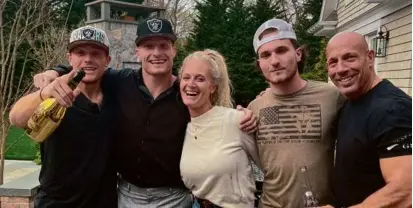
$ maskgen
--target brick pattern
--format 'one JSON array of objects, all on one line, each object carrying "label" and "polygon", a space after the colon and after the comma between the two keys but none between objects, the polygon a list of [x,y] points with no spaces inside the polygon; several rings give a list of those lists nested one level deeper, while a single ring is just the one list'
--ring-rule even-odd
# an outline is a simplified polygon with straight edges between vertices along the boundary
[{"label": "brick pattern", "polygon": [[0,207],[3,208],[34,208],[34,197],[6,197],[2,196],[0,199]]}]

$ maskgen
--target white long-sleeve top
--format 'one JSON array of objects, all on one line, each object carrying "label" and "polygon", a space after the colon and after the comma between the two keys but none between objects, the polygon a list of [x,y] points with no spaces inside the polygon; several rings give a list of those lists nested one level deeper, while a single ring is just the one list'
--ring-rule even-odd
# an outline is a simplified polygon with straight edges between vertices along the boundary
[{"label": "white long-sleeve top", "polygon": [[217,205],[227,208],[251,208],[255,199],[254,194],[256,190],[251,163],[249,157],[257,164],[260,165],[257,147],[254,138],[250,135],[239,130],[239,124],[244,115],[243,112],[228,108],[216,106],[202,115],[192,118],[187,128],[180,165],[181,175],[185,184],[192,192],[197,197],[208,200]]}]

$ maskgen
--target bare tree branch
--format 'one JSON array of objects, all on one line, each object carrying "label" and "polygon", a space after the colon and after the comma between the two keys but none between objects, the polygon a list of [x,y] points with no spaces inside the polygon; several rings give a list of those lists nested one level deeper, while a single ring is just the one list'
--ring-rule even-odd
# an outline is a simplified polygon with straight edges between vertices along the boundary
[{"label": "bare tree branch", "polygon": [[193,21],[192,14],[192,9],[193,11],[195,5],[195,1],[191,0],[161,0],[160,4],[164,6],[165,9],[166,7],[165,17],[171,22],[173,29],[174,33],[179,37],[184,37],[189,34],[189,32],[192,28],[192,19]]},{"label": "bare tree branch", "polygon": [[[32,83],[32,79],[31,75],[27,76],[27,68],[33,69],[34,67],[41,70],[46,69],[53,65],[63,62],[67,50],[61,46],[67,43],[68,32],[65,25],[58,25],[53,22],[53,14],[56,5],[60,2],[56,0],[1,0],[0,5],[0,107],[0,184],[3,184],[3,173],[5,150],[5,139],[10,125],[8,119],[8,113],[11,106],[19,97],[27,92],[31,87]],[[13,9],[13,14],[9,11]],[[30,67],[27,63],[31,63]],[[73,0],[70,3],[73,5]],[[66,24],[68,20],[66,17]]]}]

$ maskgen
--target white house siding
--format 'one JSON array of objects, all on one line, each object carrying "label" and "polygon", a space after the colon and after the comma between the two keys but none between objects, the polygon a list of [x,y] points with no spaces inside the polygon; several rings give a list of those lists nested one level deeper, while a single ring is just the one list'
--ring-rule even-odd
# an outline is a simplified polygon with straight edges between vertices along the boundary
[{"label": "white house siding", "polygon": [[390,32],[390,37],[387,48],[387,56],[383,58],[376,58],[376,71],[381,78],[387,79],[411,96],[412,94],[412,15],[412,11],[411,0],[409,5],[399,7],[401,1],[390,0],[396,3],[388,2],[387,7],[376,3],[367,3],[367,0],[339,0],[337,7],[338,23],[336,27],[338,32],[345,31],[355,31],[370,37],[375,36],[380,25],[384,25]]},{"label": "white house siding", "polygon": [[366,0],[339,0],[337,11],[338,19],[338,23],[336,27],[338,28],[342,27],[347,24],[351,24],[353,23],[352,19],[353,20],[371,10],[378,5],[377,3],[373,4],[370,3],[366,3]]},{"label": "white house siding", "polygon": [[387,16],[381,19],[381,23],[390,31],[390,37],[387,50],[387,56],[383,58],[378,58],[378,73],[380,77],[388,79],[393,83],[411,96],[412,94],[412,23],[412,6],[410,5]]}]

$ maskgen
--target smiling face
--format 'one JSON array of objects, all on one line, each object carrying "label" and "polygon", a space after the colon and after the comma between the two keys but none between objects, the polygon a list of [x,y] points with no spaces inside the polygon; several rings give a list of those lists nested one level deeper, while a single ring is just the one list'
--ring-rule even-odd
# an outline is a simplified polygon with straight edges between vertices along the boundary
[{"label": "smiling face", "polygon": [[182,69],[180,83],[180,89],[181,95],[183,102],[189,109],[191,113],[191,116],[196,115],[200,115],[208,111],[212,106],[211,95],[216,91],[216,86],[213,82],[213,79],[211,75],[210,68],[208,62],[194,58],[190,58],[184,62]]},{"label": "smiling face", "polygon": [[142,66],[143,72],[153,76],[159,76],[170,75],[172,71],[173,64],[173,60],[176,54],[176,50],[171,40],[167,38],[163,37],[151,37],[141,41],[136,49],[137,55],[142,62]]},{"label": "smiling face", "polygon": [[[279,84],[287,82],[291,80],[296,76],[299,76],[297,72],[297,64],[301,59],[301,49],[295,49],[290,39],[280,39],[278,40],[274,40],[264,44],[257,50],[258,56],[258,63],[260,68],[265,76],[266,80],[273,84]],[[267,33],[264,32],[262,38],[276,34],[276,31],[271,31]]]},{"label": "smiling face", "polygon": [[69,63],[74,69],[78,69],[83,68],[86,74],[82,81],[82,82],[87,83],[94,83],[100,80],[107,66],[110,62],[111,58],[107,54],[105,50],[97,46],[84,44],[85,45],[80,45],[74,48],[67,54]]},{"label": "smiling face", "polygon": [[327,58],[327,64],[328,74],[330,78],[342,94],[351,99],[357,98],[372,88],[373,82],[375,78],[374,65],[374,51],[369,50],[364,38],[361,35],[353,33],[344,33],[332,38],[329,43],[326,50]]}]

